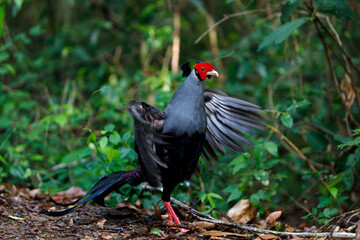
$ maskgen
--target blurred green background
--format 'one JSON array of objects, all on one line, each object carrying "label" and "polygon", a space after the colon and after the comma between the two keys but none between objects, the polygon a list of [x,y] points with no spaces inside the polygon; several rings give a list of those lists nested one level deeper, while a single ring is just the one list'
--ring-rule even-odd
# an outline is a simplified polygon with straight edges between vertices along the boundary
[{"label": "blurred green background", "polygon": [[[257,104],[266,110],[269,127],[248,137],[255,143],[243,154],[229,153],[211,165],[200,160],[202,167],[189,183],[182,184],[175,189],[174,196],[181,200],[189,201],[216,216],[225,211],[241,199],[249,199],[258,209],[258,214],[263,214],[266,210],[283,209],[285,216],[293,212],[316,223],[320,223],[336,214],[358,207],[360,158],[359,142],[360,102],[358,93],[360,60],[359,2],[336,0],[241,1],[237,0],[215,1],[189,0],[179,1],[71,0],[3,0],[0,6],[0,182],[30,187],[40,187],[43,191],[52,193],[77,185],[87,190],[101,177],[113,171],[132,169],[137,166],[137,157],[133,149],[133,124],[127,110],[129,100],[142,100],[163,109],[183,80],[179,68],[184,61],[191,60],[208,61],[216,67],[222,78],[206,80],[206,86],[220,89],[231,95]],[[151,208],[160,197],[159,193],[141,192],[141,187],[124,186],[122,190],[126,195],[113,194],[109,201],[110,206],[123,199],[133,203],[139,198],[143,208]]]}]

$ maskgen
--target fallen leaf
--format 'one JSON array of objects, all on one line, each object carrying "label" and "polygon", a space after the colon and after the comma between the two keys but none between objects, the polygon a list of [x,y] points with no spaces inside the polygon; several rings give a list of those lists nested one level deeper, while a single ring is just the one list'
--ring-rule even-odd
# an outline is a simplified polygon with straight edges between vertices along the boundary
[{"label": "fallen leaf", "polygon": [[232,236],[245,237],[249,237],[252,235],[246,234],[241,234],[229,232],[222,232],[220,231],[213,230],[209,231],[206,231],[199,234],[201,236],[209,236],[213,237],[226,236]]},{"label": "fallen leaf", "polygon": [[39,189],[33,189],[29,191],[29,196],[34,199],[37,198],[39,198],[41,195],[41,190]]},{"label": "fallen leaf", "polygon": [[71,202],[71,200],[83,197],[86,194],[81,188],[74,186],[68,189],[69,190],[59,192],[53,195],[52,198],[56,201],[62,203],[66,202],[70,200]]},{"label": "fallen leaf", "polygon": [[81,240],[91,240],[95,239],[86,235],[83,239],[82,237]]},{"label": "fallen leaf", "polygon": [[12,215],[8,215],[9,218],[16,220],[25,220],[26,218],[25,216],[25,218],[13,216]]},{"label": "fallen leaf", "polygon": [[100,238],[103,239],[111,239],[114,237],[110,235],[101,235]]},{"label": "fallen leaf", "polygon": [[242,224],[244,224],[248,222],[254,217],[255,217],[256,209],[250,202],[248,199],[245,199],[241,200],[233,207],[228,211],[227,216],[237,223]]},{"label": "fallen leaf", "polygon": [[150,230],[150,234],[152,234],[160,236],[162,235],[161,232],[161,230],[157,228],[153,228]]},{"label": "fallen leaf", "polygon": [[195,226],[200,227],[206,229],[214,229],[216,228],[216,224],[214,223],[212,223],[204,221],[198,221],[194,223],[197,225]]},{"label": "fallen leaf", "polygon": [[280,237],[275,235],[269,234],[261,234],[257,233],[257,234],[260,238],[265,240],[272,239],[277,239]]},{"label": "fallen leaf", "polygon": [[354,87],[354,82],[352,82],[348,74],[345,74],[344,78],[342,81],[340,86],[341,94],[342,101],[345,107],[347,112],[349,112],[353,104],[354,100],[356,96],[355,85]]},{"label": "fallen leaf", "polygon": [[125,207],[136,210],[139,214],[140,213],[142,212],[139,208],[132,204],[125,202],[118,202],[116,206],[116,208],[121,208]]},{"label": "fallen leaf", "polygon": [[266,224],[274,226],[276,225],[276,220],[282,215],[282,211],[276,211],[271,213],[270,213],[265,220]]},{"label": "fallen leaf", "polygon": [[103,229],[104,227],[104,225],[107,220],[104,218],[100,218],[102,219],[98,220],[96,224],[99,228]]},{"label": "fallen leaf", "polygon": [[145,227],[140,227],[136,229],[136,233],[140,236],[141,236],[147,233],[147,228]]}]

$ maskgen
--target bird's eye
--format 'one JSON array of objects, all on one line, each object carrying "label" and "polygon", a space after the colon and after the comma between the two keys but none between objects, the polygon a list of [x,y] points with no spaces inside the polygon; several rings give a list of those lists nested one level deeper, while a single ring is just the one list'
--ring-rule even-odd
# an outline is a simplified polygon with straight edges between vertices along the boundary
[{"label": "bird's eye", "polygon": [[202,66],[201,71],[204,71],[206,69],[203,67]]}]

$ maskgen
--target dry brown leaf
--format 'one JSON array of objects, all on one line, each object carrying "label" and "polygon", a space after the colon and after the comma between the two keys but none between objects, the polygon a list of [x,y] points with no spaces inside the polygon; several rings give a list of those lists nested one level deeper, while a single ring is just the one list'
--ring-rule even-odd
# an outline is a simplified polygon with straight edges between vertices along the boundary
[{"label": "dry brown leaf", "polygon": [[86,235],[83,239],[82,237],[81,240],[91,240],[95,239]]},{"label": "dry brown leaf", "polygon": [[275,235],[269,234],[261,234],[257,233],[257,234],[260,238],[266,240],[273,239],[277,239],[280,237]]},{"label": "dry brown leaf", "polygon": [[34,199],[40,197],[41,195],[41,190],[39,189],[33,189],[29,191],[29,196]]},{"label": "dry brown leaf", "polygon": [[104,227],[104,225],[107,220],[104,218],[100,218],[102,219],[98,220],[96,224],[99,228],[103,229]]},{"label": "dry brown leaf", "polygon": [[247,234],[241,234],[229,232],[224,232],[213,230],[209,231],[206,231],[199,234],[201,236],[209,236],[213,237],[228,236],[233,236],[244,237],[248,237],[251,235]]},{"label": "dry brown leaf", "polygon": [[113,239],[113,236],[109,235],[101,235],[100,238],[103,239]]},{"label": "dry brown leaf", "polygon": [[265,220],[266,224],[274,226],[276,225],[276,220],[282,215],[282,211],[276,211],[271,213],[270,213]]},{"label": "dry brown leaf", "polygon": [[74,186],[68,189],[69,190],[59,192],[52,196],[53,199],[58,202],[62,203],[68,201],[66,200],[70,200],[79,198],[83,197],[86,194],[81,188]]},{"label": "dry brown leaf", "polygon": [[354,84],[351,80],[348,74],[345,74],[344,78],[342,81],[340,86],[341,92],[342,101],[345,107],[347,112],[349,112],[356,96],[356,93]]},{"label": "dry brown leaf", "polygon": [[140,213],[142,212],[139,208],[132,204],[125,202],[118,202],[116,206],[116,208],[120,208],[125,207],[136,210],[139,214]]},{"label": "dry brown leaf", "polygon": [[194,223],[197,225],[195,226],[200,227],[206,229],[214,229],[216,228],[216,224],[214,223],[212,223],[204,221],[198,221]]},{"label": "dry brown leaf", "polygon": [[240,224],[244,224],[248,222],[254,217],[255,217],[256,212],[256,208],[252,205],[248,199],[245,199],[241,200],[233,207],[228,211],[227,216],[233,220],[235,222]]},{"label": "dry brown leaf", "polygon": [[286,231],[289,232],[294,232],[296,229],[294,227],[290,226],[286,226]]}]

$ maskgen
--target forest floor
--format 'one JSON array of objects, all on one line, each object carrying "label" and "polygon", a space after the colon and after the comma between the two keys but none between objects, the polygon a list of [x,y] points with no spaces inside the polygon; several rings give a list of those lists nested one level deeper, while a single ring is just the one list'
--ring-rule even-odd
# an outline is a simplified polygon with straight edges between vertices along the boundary
[{"label": "forest floor", "polygon": [[[18,188],[14,186],[10,186],[0,185],[0,239],[111,239],[290,239],[289,237],[281,237],[270,234],[253,233],[230,227],[212,223],[197,220],[187,213],[185,209],[175,208],[179,214],[187,217],[181,218],[184,225],[189,231],[184,233],[175,228],[170,227],[166,224],[167,220],[162,220],[152,210],[143,210],[133,205],[126,203],[119,203],[115,208],[96,206],[91,204],[84,208],[79,208],[74,212],[64,216],[58,217],[51,217],[41,213],[41,209],[55,210],[50,200],[49,196],[42,194],[39,189]],[[66,191],[52,196],[54,200],[59,201],[68,202],[84,194],[82,190],[78,188],[73,188]],[[292,231],[303,231],[303,229],[296,229],[292,228]],[[291,237],[292,239],[309,239],[307,238]],[[327,239],[325,237],[316,239]],[[223,219],[225,222],[230,220]],[[286,230],[291,227],[287,226]]]}]

